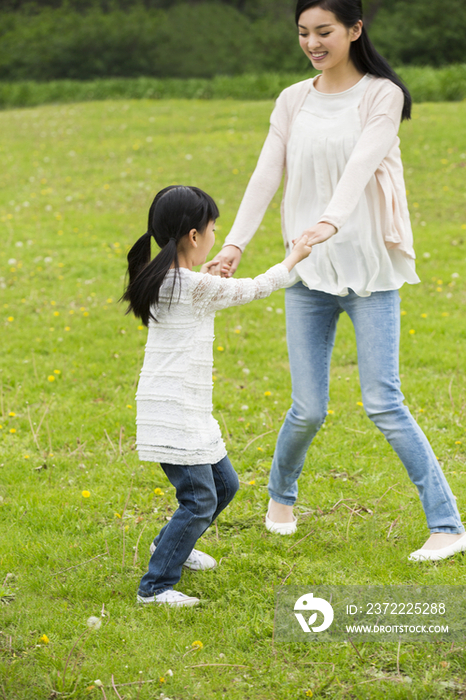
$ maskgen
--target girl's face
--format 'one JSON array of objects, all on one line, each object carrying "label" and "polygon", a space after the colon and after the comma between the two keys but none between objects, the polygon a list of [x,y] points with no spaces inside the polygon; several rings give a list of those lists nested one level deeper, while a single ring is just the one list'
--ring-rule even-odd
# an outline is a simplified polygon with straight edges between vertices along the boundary
[{"label": "girl's face", "polygon": [[199,260],[193,264],[196,265],[200,265],[205,263],[207,257],[215,243],[215,221],[210,221],[202,233],[196,232],[196,241],[197,245],[196,250],[196,260]]},{"label": "girl's face", "polygon": [[352,28],[348,29],[336,18],[335,14],[318,6],[313,6],[304,11],[300,16],[298,24],[300,46],[306,55],[311,61],[314,68],[322,71],[342,67],[348,64],[351,43],[360,37],[362,26],[361,20]]}]

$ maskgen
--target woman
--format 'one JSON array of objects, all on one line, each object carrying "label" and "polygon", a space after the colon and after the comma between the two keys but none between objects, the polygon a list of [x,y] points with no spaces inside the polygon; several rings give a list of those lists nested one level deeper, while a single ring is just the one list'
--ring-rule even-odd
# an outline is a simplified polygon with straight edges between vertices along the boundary
[{"label": "woman", "polygon": [[394,448],[418,490],[431,534],[424,546],[410,555],[411,560],[439,560],[466,549],[466,535],[451,491],[427,439],[403,403],[398,370],[399,326],[399,288],[405,283],[418,283],[397,131],[401,120],[410,118],[411,102],[409,92],[371,43],[363,26],[361,0],[298,0],[296,14],[300,46],[320,75],[289,87],[281,93],[272,114],[270,130],[231,231],[219,256],[224,276],[234,274],[244,249],[257,229],[285,171],[285,191],[282,206],[283,235],[287,251],[304,229],[314,247],[313,255],[296,266],[295,284],[286,290],[287,336],[292,382],[292,406],[279,433],[269,481],[270,504],[266,519],[266,529],[282,534],[293,534],[297,527],[292,508],[298,495],[297,481],[309,446],[327,415],[330,360],[339,313],[348,312],[356,332],[361,389],[366,412]]}]

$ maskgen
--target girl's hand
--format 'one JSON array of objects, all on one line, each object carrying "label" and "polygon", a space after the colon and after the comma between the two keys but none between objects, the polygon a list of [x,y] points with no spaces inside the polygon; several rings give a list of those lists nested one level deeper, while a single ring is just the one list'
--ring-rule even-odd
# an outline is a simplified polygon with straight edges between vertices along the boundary
[{"label": "girl's hand", "polygon": [[227,245],[217,254],[214,260],[220,264],[220,275],[223,277],[230,277],[235,273],[241,259],[242,251],[234,245]]},{"label": "girl's hand", "polygon": [[307,257],[311,253],[312,249],[309,238],[306,231],[300,238],[293,241],[294,245],[292,252],[287,257],[283,262],[290,272],[296,264]]},{"label": "girl's hand", "polygon": [[309,244],[314,245],[321,243],[330,238],[334,235],[337,231],[336,227],[331,224],[325,222],[321,222],[303,232],[307,235]]},{"label": "girl's hand", "polygon": [[220,265],[218,260],[213,260],[208,262],[203,265],[200,270],[201,273],[208,274],[215,276],[220,276]]}]

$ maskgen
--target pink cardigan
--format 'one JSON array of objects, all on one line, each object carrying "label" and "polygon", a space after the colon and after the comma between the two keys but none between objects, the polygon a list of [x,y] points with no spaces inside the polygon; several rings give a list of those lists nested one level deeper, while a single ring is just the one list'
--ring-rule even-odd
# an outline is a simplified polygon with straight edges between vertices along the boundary
[{"label": "pink cardigan", "polygon": [[[408,256],[414,259],[413,238],[409,216],[398,135],[404,96],[400,88],[389,80],[372,77],[359,107],[362,127],[362,133],[349,159],[343,174],[327,207],[320,220],[333,224],[338,231],[350,216],[370,179],[374,174],[378,185],[379,199],[385,244],[389,248],[398,248]],[[255,170],[250,180],[231,231],[225,241],[224,245],[235,245],[243,251],[257,230],[272,198],[280,185],[283,173],[286,168],[286,150],[293,123],[307,97],[313,78],[295,84],[285,89],[278,98],[270,120],[270,128]],[[286,243],[286,233],[284,229],[284,197],[281,206],[283,235]],[[309,227],[319,222],[310,221]],[[285,171],[285,191],[287,180]]]}]

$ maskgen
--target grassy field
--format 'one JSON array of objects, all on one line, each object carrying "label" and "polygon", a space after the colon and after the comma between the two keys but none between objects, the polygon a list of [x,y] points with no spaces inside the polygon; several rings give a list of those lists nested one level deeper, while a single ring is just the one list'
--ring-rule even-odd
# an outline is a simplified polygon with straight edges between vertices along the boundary
[{"label": "grassy field", "polygon": [[[157,465],[139,463],[135,449],[135,389],[143,356],[146,331],[117,303],[123,289],[126,249],[144,232],[148,208],[156,190],[171,183],[194,184],[207,190],[219,203],[218,249],[231,224],[266,132],[272,102],[141,100],[51,106],[0,113],[0,234],[1,343],[0,388],[0,698],[15,700],[42,698],[97,698],[210,700],[224,695],[235,700],[287,700],[297,698],[465,698],[466,646],[440,641],[434,644],[334,644],[315,646],[279,643],[273,637],[274,591],[282,584],[443,584],[466,583],[466,564],[462,556],[436,564],[407,562],[407,557],[428,535],[418,497],[396,456],[364,414],[359,390],[355,342],[349,319],[341,317],[333,360],[329,417],[309,453],[300,486],[298,533],[290,539],[268,534],[262,525],[267,501],[266,483],[277,432],[290,403],[290,387],[285,340],[283,291],[263,301],[217,314],[215,350],[215,409],[242,486],[237,498],[201,543],[221,564],[214,572],[184,573],[178,589],[203,599],[198,609],[140,609],[135,604],[136,587],[147,563],[149,543],[176,507],[173,490]],[[402,146],[422,284],[402,288],[401,374],[406,401],[431,441],[466,517],[465,459],[466,261],[466,103],[416,105],[413,120],[401,127]],[[278,194],[242,261],[241,275],[255,275],[282,259]],[[100,630],[88,629],[86,618],[102,614]]]}]

